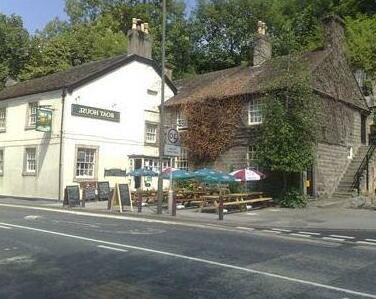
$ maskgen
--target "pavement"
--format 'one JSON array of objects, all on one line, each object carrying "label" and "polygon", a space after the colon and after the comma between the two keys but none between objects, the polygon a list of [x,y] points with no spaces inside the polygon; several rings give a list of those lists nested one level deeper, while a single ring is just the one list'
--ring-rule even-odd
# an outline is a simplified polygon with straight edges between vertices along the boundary
[{"label": "pavement", "polygon": [[[138,213],[135,207],[133,213],[129,210],[121,214],[133,217],[145,217],[153,219],[166,219],[176,221],[184,222],[217,224],[231,226],[242,226],[256,228],[268,228],[311,229],[344,230],[376,230],[376,210],[347,208],[341,207],[324,208],[311,205],[303,209],[287,209],[274,207],[254,210],[250,210],[246,212],[229,214],[225,215],[223,221],[218,221],[218,215],[213,213],[200,213],[195,209],[185,209],[177,210],[177,216],[173,217],[168,214],[165,208],[162,215],[156,215],[156,206],[151,206],[143,207],[142,213]],[[35,200],[8,198],[0,198],[0,203],[49,207],[49,208],[66,209],[61,202],[45,200]],[[77,207],[72,209],[74,210],[110,214],[119,214],[118,210],[108,211],[106,201],[86,202],[85,208]]]},{"label": "pavement", "polygon": [[[12,199],[10,204],[3,198],[0,207],[0,298],[14,299],[33,298],[104,298],[108,299],[119,298],[272,298],[376,298],[376,242],[370,241],[374,245],[327,239],[298,236],[283,234],[275,228],[263,229],[240,228],[229,225],[199,224],[192,221],[186,223],[152,218],[91,211],[79,209],[70,210],[53,207],[58,203],[47,202],[37,205],[30,201],[24,201],[22,206]],[[367,237],[376,239],[375,231],[362,231]]]}]

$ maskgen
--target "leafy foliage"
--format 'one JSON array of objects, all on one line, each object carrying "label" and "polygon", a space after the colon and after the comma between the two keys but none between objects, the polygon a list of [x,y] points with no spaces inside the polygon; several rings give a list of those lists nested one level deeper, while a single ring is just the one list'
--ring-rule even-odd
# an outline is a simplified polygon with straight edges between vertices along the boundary
[{"label": "leafy foliage", "polygon": [[260,164],[273,171],[279,171],[287,173],[294,173],[302,171],[306,169],[312,164],[314,157],[314,147],[316,140],[316,124],[315,124],[317,109],[315,98],[310,83],[310,79],[308,73],[297,59],[292,56],[287,56],[276,63],[275,69],[283,70],[284,76],[277,76],[277,79],[268,83],[266,87],[267,92],[263,99],[264,106],[263,113],[264,117],[257,149],[258,157]]},{"label": "leafy foliage", "polygon": [[306,207],[307,203],[307,197],[299,193],[298,190],[292,189],[284,194],[282,198],[280,199],[279,203],[282,207],[289,208],[302,208]]},{"label": "leafy foliage", "polygon": [[23,68],[25,63],[26,63],[29,52],[29,36],[27,32],[23,27],[23,23],[21,18],[13,15],[9,17],[0,13],[0,90],[8,77],[11,77],[17,79],[19,73]]},{"label": "leafy foliage", "polygon": [[242,107],[242,101],[238,98],[218,100],[210,100],[198,103],[188,103],[183,108],[183,112],[187,117],[189,127],[187,131],[183,134],[184,146],[188,148],[190,154],[190,158],[193,162],[198,164],[213,161],[225,150],[230,146],[236,133],[236,129],[238,125]]}]

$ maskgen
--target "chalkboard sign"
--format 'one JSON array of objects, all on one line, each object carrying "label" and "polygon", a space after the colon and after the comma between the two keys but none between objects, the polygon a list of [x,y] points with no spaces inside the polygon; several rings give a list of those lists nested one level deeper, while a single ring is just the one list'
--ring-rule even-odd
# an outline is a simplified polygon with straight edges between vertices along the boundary
[{"label": "chalkboard sign", "polygon": [[130,196],[129,188],[128,184],[120,184],[118,185],[119,189],[121,204],[122,207],[127,206],[131,206],[132,208],[132,204]]},{"label": "chalkboard sign", "polygon": [[109,182],[107,181],[105,182],[99,182],[97,183],[98,189],[98,199],[101,200],[108,200],[110,196],[110,189]]},{"label": "chalkboard sign", "polygon": [[66,186],[65,193],[66,202],[70,207],[79,206],[80,204],[80,197],[79,186]]},{"label": "chalkboard sign", "polygon": [[88,186],[83,189],[83,199],[86,201],[91,200],[95,200],[96,198],[96,188],[93,186],[88,185]]}]

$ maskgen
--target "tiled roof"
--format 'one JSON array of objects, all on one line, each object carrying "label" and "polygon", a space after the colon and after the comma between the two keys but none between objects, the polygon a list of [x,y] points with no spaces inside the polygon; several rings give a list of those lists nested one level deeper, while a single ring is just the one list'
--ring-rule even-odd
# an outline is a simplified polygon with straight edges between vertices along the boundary
[{"label": "tiled roof", "polygon": [[[239,66],[195,76],[195,77],[174,82],[177,87],[178,91],[177,95],[166,101],[166,106],[172,106],[186,103],[211,99],[221,99],[244,94],[256,94],[262,92],[268,81],[272,80],[284,75],[285,70],[279,70],[275,68],[275,63],[284,57],[277,57],[259,66]],[[331,50],[318,50],[303,54],[299,59],[299,63],[305,64],[312,75],[313,80],[312,84],[314,89],[336,99],[344,101],[361,109],[368,110],[365,100],[350,70],[347,65],[342,66],[345,76],[339,81],[331,77],[327,70],[323,72],[324,69],[328,67],[333,54]],[[337,88],[339,84],[343,88]],[[328,84],[321,84],[325,82]]]},{"label": "tiled roof", "polygon": [[[18,83],[12,86],[7,87],[0,91],[0,100],[3,100],[27,95],[40,93],[57,90],[65,88],[71,90],[105,74],[121,66],[134,61],[138,61],[150,65],[160,74],[160,69],[154,61],[137,55],[121,55],[118,56],[98,61],[88,63],[73,67],[67,70],[42,77]],[[172,82],[166,77],[166,82],[175,93],[176,89]]]}]

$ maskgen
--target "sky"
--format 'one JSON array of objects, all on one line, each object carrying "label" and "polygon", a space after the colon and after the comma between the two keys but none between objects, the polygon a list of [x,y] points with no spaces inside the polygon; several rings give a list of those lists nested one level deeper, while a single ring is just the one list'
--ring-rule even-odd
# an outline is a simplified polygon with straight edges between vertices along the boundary
[{"label": "sky", "polygon": [[[34,33],[36,29],[41,29],[51,20],[56,17],[58,17],[61,19],[66,19],[67,17],[64,11],[64,0],[0,0],[0,12],[7,15],[14,14],[21,16],[23,20],[25,28],[31,33]],[[194,0],[186,0],[188,10],[191,10]]]}]

